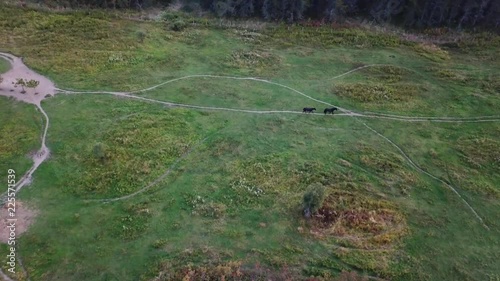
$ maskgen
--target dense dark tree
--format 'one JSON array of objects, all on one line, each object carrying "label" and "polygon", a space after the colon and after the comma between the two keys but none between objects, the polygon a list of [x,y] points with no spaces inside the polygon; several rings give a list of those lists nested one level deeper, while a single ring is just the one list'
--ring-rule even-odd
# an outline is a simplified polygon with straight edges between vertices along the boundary
[{"label": "dense dark tree", "polygon": [[264,0],[262,8],[262,14],[265,19],[270,20],[284,20],[288,22],[292,22],[297,21],[302,19],[305,10],[306,2],[303,0]]},{"label": "dense dark tree", "polygon": [[489,7],[487,7],[483,21],[484,21],[484,24],[496,29],[500,27],[500,1],[491,0],[490,3]]},{"label": "dense dark tree", "polygon": [[[295,22],[308,19],[331,22],[338,22],[350,17],[363,18],[380,22],[391,22],[402,23],[409,27],[418,27],[423,28],[445,26],[458,28],[483,26],[497,29],[500,25],[500,0],[183,0],[184,6],[189,7],[196,5],[197,9],[210,10],[215,16],[238,18],[259,17],[269,20],[274,20],[290,22]],[[49,4],[58,3],[64,6],[116,9],[123,8],[141,9],[153,6],[167,6],[174,0],[42,0]]]}]

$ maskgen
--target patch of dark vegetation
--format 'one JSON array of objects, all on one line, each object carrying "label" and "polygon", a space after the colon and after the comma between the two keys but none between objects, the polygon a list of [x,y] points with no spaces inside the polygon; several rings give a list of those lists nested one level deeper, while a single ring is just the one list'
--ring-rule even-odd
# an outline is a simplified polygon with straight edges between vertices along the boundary
[{"label": "patch of dark vegetation", "polygon": [[263,40],[267,38],[266,36],[261,33],[246,30],[242,30],[234,29],[231,34],[236,38],[244,42],[258,45],[259,44],[263,42]]},{"label": "patch of dark vegetation", "polygon": [[127,241],[133,240],[139,238],[147,229],[149,221],[152,215],[148,202],[140,202],[142,203],[130,204],[126,204],[122,207],[125,214],[117,219],[111,224],[112,228],[112,232],[124,240]]},{"label": "patch of dark vegetation", "polygon": [[231,54],[228,60],[228,64],[234,67],[239,68],[277,68],[281,65],[282,59],[278,56],[270,52],[259,50],[253,50],[251,51],[236,51]]},{"label": "patch of dark vegetation", "polygon": [[430,67],[426,70],[433,73],[439,78],[448,81],[454,81],[462,83],[468,82],[469,80],[467,76],[465,74],[455,70],[444,68]]},{"label": "patch of dark vegetation", "polygon": [[410,72],[407,70],[403,68],[394,66],[387,65],[383,66],[371,67],[365,70],[370,76],[374,80],[378,80],[378,81],[382,80],[387,83],[392,83],[399,82],[405,78]]},{"label": "patch of dark vegetation", "polygon": [[303,209],[304,215],[306,218],[310,218],[312,213],[316,213],[321,206],[322,206],[325,199],[326,194],[325,193],[325,189],[323,185],[316,183],[317,184],[313,184],[308,187],[308,191],[304,194],[303,201]]},{"label": "patch of dark vegetation", "polygon": [[340,281],[370,281],[369,277],[360,274],[355,271],[350,271],[349,267],[342,265],[343,268],[347,268],[338,273],[332,273],[332,269],[336,269],[335,265],[341,264],[337,260],[331,259],[325,259],[320,261],[316,264],[314,266],[310,266],[303,270],[306,276],[314,276],[306,281],[321,281],[325,280]]},{"label": "patch of dark vegetation", "polygon": [[480,81],[479,83],[482,90],[489,94],[496,95],[498,96],[500,93],[500,79],[498,75],[490,75]]},{"label": "patch of dark vegetation", "polygon": [[275,154],[268,155],[245,161],[237,160],[227,164],[227,169],[233,176],[231,180],[233,188],[234,189],[244,190],[254,196],[261,192],[278,194],[279,192],[287,189],[296,184],[297,180],[295,177],[291,176],[283,169],[285,166],[283,156]]},{"label": "patch of dark vegetation", "polygon": [[421,86],[409,83],[402,83],[390,85],[381,83],[353,83],[351,84],[343,84],[337,85],[332,88],[332,93],[339,96],[364,103],[375,103],[398,102],[408,102],[416,98],[422,90]]},{"label": "patch of dark vegetation", "polygon": [[353,46],[361,48],[378,47],[394,47],[399,46],[405,43],[399,37],[385,33],[377,33],[357,28],[348,28],[334,29],[328,26],[326,27],[309,27],[291,28],[283,26],[280,26],[270,30],[265,34],[276,40],[278,40],[283,47],[290,47],[298,45],[319,47],[346,46]]},{"label": "patch of dark vegetation", "polygon": [[500,141],[491,138],[485,137],[468,137],[464,136],[464,137],[459,138],[456,146],[456,149],[462,153],[462,156],[466,163],[471,166],[479,169],[484,168],[488,168],[500,171]]},{"label": "patch of dark vegetation", "polygon": [[194,195],[187,192],[184,196],[184,201],[185,203],[191,211],[191,214],[196,215],[212,218],[217,218],[215,219],[221,218],[225,215],[227,207],[224,203],[210,201],[198,195]]},{"label": "patch of dark vegetation", "polygon": [[345,237],[349,243],[353,246],[365,249],[375,248],[395,244],[406,232],[406,220],[403,215],[394,204],[384,200],[372,199],[361,194],[334,189],[329,191],[329,195],[326,198],[323,203],[312,216],[313,226],[313,232],[316,237],[321,238],[335,237],[340,238]]},{"label": "patch of dark vegetation", "polygon": [[170,24],[170,29],[174,31],[180,31],[184,30],[187,26],[187,25],[182,19],[178,19],[176,20]]},{"label": "patch of dark vegetation", "polygon": [[483,50],[493,48],[500,48],[500,35],[490,32],[484,31],[480,32],[471,34],[464,34],[464,36],[460,36],[456,42],[459,47],[463,50]]},{"label": "patch of dark vegetation", "polygon": [[167,281],[184,280],[188,281],[209,280],[224,280],[243,281],[274,280],[278,281],[301,280],[310,280],[300,275],[300,273],[285,266],[277,269],[272,267],[265,266],[258,263],[251,263],[240,260],[234,260],[229,253],[219,253],[207,247],[192,249],[187,249],[183,251],[170,254],[171,258],[165,259],[159,262],[149,273],[145,274],[141,280],[163,280]]},{"label": "patch of dark vegetation", "polygon": [[428,59],[436,62],[440,62],[450,60],[450,56],[448,52],[447,51],[442,49],[438,46],[431,43],[419,43],[421,44],[414,45],[413,48],[418,54]]}]

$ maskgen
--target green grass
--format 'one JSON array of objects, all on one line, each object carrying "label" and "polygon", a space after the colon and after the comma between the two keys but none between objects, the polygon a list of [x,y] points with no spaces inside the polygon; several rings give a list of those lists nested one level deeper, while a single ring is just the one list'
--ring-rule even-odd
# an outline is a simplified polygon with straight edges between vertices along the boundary
[{"label": "green grass", "polygon": [[0,58],[0,74],[3,73],[7,72],[10,68],[10,63],[6,60],[2,58]]},{"label": "green grass", "polygon": [[[181,280],[189,269],[193,278],[206,274],[217,280],[239,271],[245,277],[304,279],[313,275],[330,281],[346,270],[392,280],[497,280],[500,273],[495,263],[500,257],[499,144],[500,128],[498,123],[414,123],[390,120],[286,113],[263,114],[182,108],[100,94],[79,94],[54,96],[41,103],[51,120],[47,141],[52,156],[36,171],[33,184],[19,193],[17,199],[35,205],[40,213],[28,232],[19,237],[19,252],[31,280],[152,280],[162,274],[166,280]],[[23,56],[28,65],[55,81],[58,87],[85,90],[135,91],[183,76],[203,74],[262,78],[289,86],[315,98],[356,111],[373,111],[402,115],[467,117],[499,114],[498,78],[491,74],[500,71],[498,57],[492,55],[498,48],[498,36],[488,40],[478,35],[473,43],[456,49],[406,42],[398,37],[359,28],[337,30],[279,26],[251,32],[240,29],[213,28],[211,20],[200,20],[175,33],[168,22],[134,22],[95,11],[58,13],[1,6],[0,26],[12,39],[0,42],[0,50]],[[252,110],[300,111],[303,106],[314,106],[320,112],[326,106],[280,86],[257,81],[198,77],[175,81],[137,95],[158,100],[202,106]],[[0,98],[1,163],[4,171],[13,166],[20,175],[31,164],[26,154],[38,147],[42,116],[31,106]],[[322,184],[328,192],[323,208],[337,213],[329,222],[302,219],[301,204],[310,184]],[[491,229],[486,231],[459,197],[441,183],[413,169],[396,148],[364,126],[360,120],[398,144],[419,167],[452,184]],[[132,194],[172,169],[162,181],[130,199],[104,204],[94,200]],[[336,79],[331,79],[362,65],[379,64]],[[0,255],[8,250],[2,245]]]},{"label": "green grass", "polygon": [[18,179],[28,170],[32,163],[29,154],[34,152],[40,147],[40,132],[43,125],[41,117],[34,106],[20,103],[1,96],[0,101],[0,120],[2,120],[2,124],[0,127],[0,134],[2,137],[0,141],[0,172],[0,176],[6,178],[8,169],[14,169]]}]

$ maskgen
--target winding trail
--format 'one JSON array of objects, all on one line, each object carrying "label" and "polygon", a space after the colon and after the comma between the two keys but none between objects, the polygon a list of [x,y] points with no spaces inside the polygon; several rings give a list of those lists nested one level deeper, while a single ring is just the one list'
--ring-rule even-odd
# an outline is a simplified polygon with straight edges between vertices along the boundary
[{"label": "winding trail", "polygon": [[[178,78],[172,79],[150,87],[135,91],[129,92],[93,91],[77,91],[60,89],[56,88],[59,92],[69,94],[106,94],[135,99],[172,106],[209,110],[231,111],[235,112],[259,114],[287,113],[292,114],[303,114],[299,111],[257,110],[238,109],[223,107],[212,107],[170,102],[152,99],[134,95],[134,93],[141,93],[153,90],[163,86],[167,84],[187,79],[198,78],[228,79],[237,80],[249,80],[274,85],[287,89],[313,101],[329,106],[335,106],[345,113],[336,114],[342,116],[353,116],[365,118],[385,119],[408,122],[427,122],[450,123],[471,123],[494,122],[500,121],[500,115],[469,117],[450,117],[446,116],[442,117],[428,116],[410,116],[370,112],[363,113],[341,107],[312,97],[296,89],[290,87],[286,85],[259,78],[249,77],[222,76],[220,75],[189,75]],[[360,67],[338,76],[338,78],[353,72],[369,67],[381,66],[379,65],[369,65]],[[320,113],[312,113],[318,115],[325,115]]]},{"label": "winding trail", "polygon": [[33,174],[38,168],[49,156],[50,152],[46,144],[46,138],[49,125],[49,117],[40,105],[36,105],[38,109],[43,115],[46,121],[41,139],[41,146],[39,150],[34,154],[32,158],[33,162],[34,162],[32,166],[23,176],[17,183],[16,188],[17,193],[22,187],[31,183]]},{"label": "winding trail", "polygon": [[360,122],[367,128],[385,140],[399,151],[401,155],[405,158],[410,165],[412,167],[419,172],[424,174],[435,180],[439,181],[443,184],[460,198],[462,202],[466,205],[484,227],[488,230],[490,230],[488,226],[484,222],[482,218],[479,215],[472,207],[460,194],[453,186],[443,180],[428,172],[424,170],[418,165],[405,153],[401,147],[396,144],[391,140],[368,125],[364,122]]},{"label": "winding trail", "polygon": [[[2,75],[4,82],[0,90],[0,95],[10,97],[34,105],[41,112],[45,119],[45,123],[41,138],[41,146],[36,153],[32,156],[33,164],[29,170],[19,179],[15,187],[15,191],[17,192],[27,185],[31,183],[33,174],[44,161],[49,157],[50,151],[46,145],[46,138],[49,125],[49,118],[47,114],[43,109],[40,102],[48,95],[54,95],[57,91],[54,83],[45,77],[37,73],[30,69],[23,63],[22,59],[6,53],[0,53],[0,57],[6,59],[11,65],[11,69]],[[27,91],[23,94],[19,93],[19,89],[14,84],[16,79],[22,77],[28,79],[33,79],[39,81],[39,86],[35,89],[38,91]],[[1,196],[2,205],[5,204],[7,197],[7,192],[3,192]]]},{"label": "winding trail", "polygon": [[[57,93],[74,94],[106,94],[166,105],[207,110],[227,111],[258,114],[271,114],[275,113],[304,114],[299,111],[283,111],[271,110],[265,111],[203,106],[168,102],[133,95],[133,93],[140,93],[153,90],[170,83],[186,79],[197,78],[248,80],[274,85],[287,89],[313,101],[329,106],[336,106],[310,96],[298,90],[282,84],[259,78],[212,75],[191,75],[169,80],[151,87],[132,92],[86,91],[78,91],[59,89],[48,79],[34,72],[25,66],[21,59],[9,54],[0,53],[1,57],[7,58],[13,66],[4,76],[7,81],[27,75],[32,79],[40,80],[40,84],[45,91],[43,95],[16,95],[14,88],[10,93],[6,91],[0,91],[0,95],[9,96],[35,105],[45,117],[46,123],[43,133],[41,147],[33,158],[34,164],[16,185],[16,192],[24,186],[30,183],[33,174],[40,165],[48,158],[49,150],[45,145],[47,132],[49,125],[49,117],[41,106],[41,101],[49,94],[53,95]],[[495,122],[500,121],[500,116],[456,117],[429,117],[409,116],[370,112],[361,113],[337,106],[343,113],[335,114],[335,116],[345,116],[359,118],[365,118],[384,119],[408,122],[445,122],[464,123]],[[462,197],[454,187],[418,166],[398,145],[362,121],[359,121],[366,127],[396,148],[414,169],[444,184],[459,197],[486,229],[489,229],[483,220],[467,201]],[[171,173],[176,164],[189,155],[196,146],[179,158],[164,174],[148,185],[138,191],[122,197],[98,200],[102,202],[108,202],[126,199],[141,193],[162,180]],[[328,80],[336,79],[366,68],[382,66],[378,64],[359,67],[334,77]],[[318,112],[313,115],[323,115]]]}]

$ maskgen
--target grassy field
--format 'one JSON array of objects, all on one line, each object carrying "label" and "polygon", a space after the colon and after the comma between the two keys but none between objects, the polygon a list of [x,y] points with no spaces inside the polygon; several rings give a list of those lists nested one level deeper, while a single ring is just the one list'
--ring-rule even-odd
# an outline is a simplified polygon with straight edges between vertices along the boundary
[{"label": "grassy field", "polygon": [[10,65],[5,59],[1,58],[0,59],[0,74],[3,73],[4,73],[10,69]]},{"label": "grassy field", "polygon": [[[216,75],[225,77],[194,77],[170,82],[149,91],[136,92],[140,97],[199,106],[256,111],[289,111],[269,114],[176,107],[101,94],[59,94],[41,103],[50,118],[47,142],[52,157],[36,171],[33,184],[19,193],[18,199],[36,207],[40,214],[27,233],[18,238],[18,251],[30,280],[184,280],[200,280],[203,275],[218,280],[299,280],[314,276],[321,280],[349,280],[347,275],[371,276],[389,280],[498,280],[500,252],[500,122],[464,123],[413,122],[362,117],[295,114],[308,105],[321,111],[327,107],[281,85],[328,103],[358,112],[373,112],[411,116],[469,117],[497,115],[500,104],[500,62],[496,54],[500,47],[498,36],[478,34],[452,48],[406,41],[397,36],[358,27],[338,29],[274,26],[252,31],[235,28],[214,28],[210,20],[184,19],[190,24],[181,31],[172,31],[170,22],[131,21],[97,12],[54,13],[0,6],[0,27],[10,39],[0,41],[0,50],[22,56],[28,65],[52,79],[60,88],[77,90],[137,91],[174,79],[192,75]],[[13,166],[19,174],[27,170],[31,161],[25,156],[37,147],[43,119],[34,107],[2,98],[0,102],[0,161],[3,171]],[[312,185],[323,185],[328,193],[318,216],[306,221],[301,214],[302,198]],[[460,197],[445,185],[414,168],[400,151],[375,131],[392,141],[418,166],[457,189]],[[107,203],[99,200],[129,195],[166,174],[159,183],[130,198]],[[484,227],[461,198],[468,202],[490,229]],[[236,80],[229,77],[255,77],[263,80]],[[7,245],[0,245],[0,255],[6,256]],[[336,77],[351,70],[371,65],[344,76]],[[20,269],[16,278],[28,280]]]},{"label": "grassy field", "polygon": [[42,128],[43,120],[34,106],[20,103],[1,97],[0,102],[1,111],[0,116],[2,125],[0,127],[0,134],[2,137],[0,141],[0,176],[6,179],[8,169],[15,169],[17,173],[24,173],[30,166],[32,162],[27,155],[35,151],[39,148],[40,133]]}]

